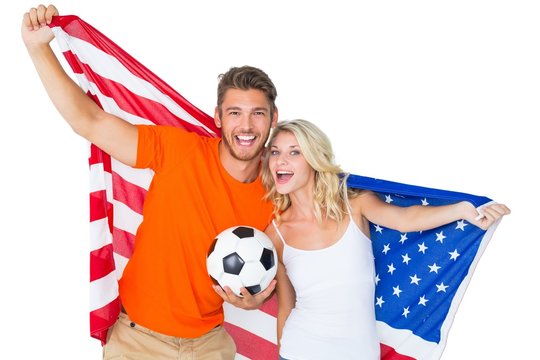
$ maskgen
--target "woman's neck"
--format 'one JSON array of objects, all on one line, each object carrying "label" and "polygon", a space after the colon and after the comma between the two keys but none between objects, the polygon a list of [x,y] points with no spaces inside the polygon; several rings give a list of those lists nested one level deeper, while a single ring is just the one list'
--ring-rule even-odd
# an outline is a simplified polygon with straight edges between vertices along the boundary
[{"label": "woman's neck", "polygon": [[286,211],[288,219],[293,220],[315,220],[315,210],[313,192],[306,189],[302,189],[290,194],[289,195],[291,203],[290,207]]}]

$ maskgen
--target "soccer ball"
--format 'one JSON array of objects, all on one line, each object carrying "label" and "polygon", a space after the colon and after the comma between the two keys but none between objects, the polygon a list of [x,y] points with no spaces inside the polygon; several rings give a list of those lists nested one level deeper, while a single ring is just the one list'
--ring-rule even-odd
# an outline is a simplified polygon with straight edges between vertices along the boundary
[{"label": "soccer ball", "polygon": [[254,295],[265,289],[276,275],[277,269],[277,254],[272,242],[264,232],[249,226],[235,226],[222,231],[215,239],[208,252],[207,261],[207,269],[211,278],[222,287],[227,286],[236,294],[242,296],[239,289],[244,286],[250,294]]}]

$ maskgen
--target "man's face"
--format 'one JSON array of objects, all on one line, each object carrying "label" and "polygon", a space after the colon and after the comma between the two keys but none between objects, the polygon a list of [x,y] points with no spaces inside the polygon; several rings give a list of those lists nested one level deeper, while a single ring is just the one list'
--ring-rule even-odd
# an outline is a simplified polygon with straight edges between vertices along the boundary
[{"label": "man's face", "polygon": [[269,135],[270,129],[275,126],[277,115],[275,111],[273,116],[270,115],[270,107],[263,92],[259,90],[249,89],[251,90],[229,89],[224,96],[224,100],[221,106],[221,117],[219,114],[219,109],[216,108],[215,117],[216,126],[222,129],[222,141],[225,147],[234,158],[238,160],[248,161],[259,157]]}]

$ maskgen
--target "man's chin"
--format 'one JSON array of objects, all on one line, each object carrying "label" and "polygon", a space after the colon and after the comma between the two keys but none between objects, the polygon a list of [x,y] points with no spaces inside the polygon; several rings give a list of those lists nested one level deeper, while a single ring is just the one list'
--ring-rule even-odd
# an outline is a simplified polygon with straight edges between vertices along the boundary
[{"label": "man's chin", "polygon": [[232,153],[234,157],[238,160],[245,161],[250,161],[256,159],[260,157],[261,153],[260,151],[252,150],[248,151],[244,149],[242,151],[238,151],[238,149],[235,149]]},{"label": "man's chin", "polygon": [[251,155],[246,155],[236,156],[234,157],[238,160],[245,161],[251,161],[259,158],[259,156],[258,155],[254,155],[250,154]]},{"label": "man's chin", "polygon": [[253,144],[249,146],[244,146],[236,144],[235,144],[234,148],[230,149],[234,157],[240,160],[248,161],[259,157],[262,153],[262,148],[259,147],[258,144]]}]

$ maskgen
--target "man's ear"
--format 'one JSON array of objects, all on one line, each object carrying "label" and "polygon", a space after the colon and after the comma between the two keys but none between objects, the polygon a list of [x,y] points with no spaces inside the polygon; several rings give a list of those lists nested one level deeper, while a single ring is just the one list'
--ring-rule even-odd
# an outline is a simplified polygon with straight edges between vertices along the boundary
[{"label": "man's ear", "polygon": [[271,128],[273,128],[277,125],[278,119],[278,109],[276,106],[273,113],[273,116],[271,124]]},{"label": "man's ear", "polygon": [[217,106],[215,107],[214,116],[214,122],[217,128],[221,128],[221,121],[219,113],[219,107]]}]

